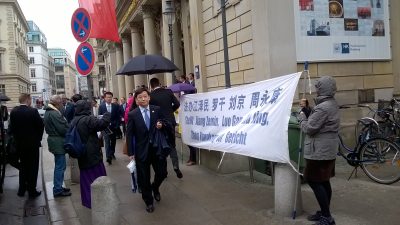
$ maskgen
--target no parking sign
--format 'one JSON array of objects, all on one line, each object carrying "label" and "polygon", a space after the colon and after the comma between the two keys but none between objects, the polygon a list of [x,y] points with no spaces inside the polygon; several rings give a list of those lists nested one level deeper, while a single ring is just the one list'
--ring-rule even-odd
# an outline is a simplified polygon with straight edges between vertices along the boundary
[{"label": "no parking sign", "polygon": [[79,42],[85,42],[89,37],[89,36],[91,29],[91,20],[89,14],[87,10],[83,8],[78,8],[73,14],[71,21],[71,29],[74,36]]},{"label": "no parking sign", "polygon": [[89,43],[85,42],[79,45],[76,52],[75,57],[76,68],[81,75],[84,76],[88,75],[92,70],[94,65],[95,56],[93,48]]}]

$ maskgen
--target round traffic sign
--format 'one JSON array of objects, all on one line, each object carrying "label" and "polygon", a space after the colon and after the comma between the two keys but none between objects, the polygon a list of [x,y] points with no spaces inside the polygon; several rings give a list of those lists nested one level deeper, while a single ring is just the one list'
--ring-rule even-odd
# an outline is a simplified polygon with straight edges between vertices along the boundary
[{"label": "round traffic sign", "polygon": [[87,10],[83,8],[78,8],[73,14],[71,20],[71,29],[73,34],[77,41],[82,42],[86,41],[89,37],[89,36],[91,29],[91,19],[89,14]]},{"label": "round traffic sign", "polygon": [[79,45],[76,51],[75,58],[76,67],[79,73],[84,76],[88,75],[92,70],[94,65],[95,57],[94,51],[92,46],[89,43],[85,42]]}]

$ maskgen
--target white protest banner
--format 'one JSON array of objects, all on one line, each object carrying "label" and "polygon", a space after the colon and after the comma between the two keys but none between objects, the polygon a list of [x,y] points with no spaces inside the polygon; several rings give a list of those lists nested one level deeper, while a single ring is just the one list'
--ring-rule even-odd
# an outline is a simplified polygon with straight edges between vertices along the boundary
[{"label": "white protest banner", "polygon": [[185,144],[201,148],[238,154],[276,162],[289,162],[288,139],[288,124],[294,95],[301,73],[296,73],[279,77],[255,83],[218,91],[181,96],[181,109],[179,115],[182,128],[182,137]]}]

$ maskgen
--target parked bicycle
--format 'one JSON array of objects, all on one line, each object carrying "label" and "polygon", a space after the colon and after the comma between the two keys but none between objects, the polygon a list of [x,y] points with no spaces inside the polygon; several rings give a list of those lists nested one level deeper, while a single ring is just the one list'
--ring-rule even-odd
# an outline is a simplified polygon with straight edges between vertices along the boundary
[{"label": "parked bicycle", "polygon": [[[346,160],[348,164],[354,167],[354,169],[348,178],[350,179],[354,172],[357,172],[358,167],[361,167],[367,176],[372,180],[378,183],[385,184],[391,184],[400,180],[400,148],[395,142],[383,137],[379,124],[373,117],[363,117],[357,121],[356,130],[356,145],[352,148],[345,145],[341,136],[339,134],[340,145],[338,155],[342,156]],[[344,109],[349,107],[340,107]]]}]

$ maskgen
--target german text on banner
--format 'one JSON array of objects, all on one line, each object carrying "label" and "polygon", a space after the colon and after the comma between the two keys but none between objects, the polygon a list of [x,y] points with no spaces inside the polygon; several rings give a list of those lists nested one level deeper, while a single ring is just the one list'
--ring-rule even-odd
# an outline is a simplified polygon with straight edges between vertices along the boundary
[{"label": "german text on banner", "polygon": [[276,162],[289,162],[288,137],[288,124],[294,95],[301,73],[295,73],[289,75],[283,76],[251,84],[218,91],[204,93],[185,95],[181,97],[181,107],[179,115],[179,120],[182,127],[182,137],[185,144],[201,148],[238,154]]}]

